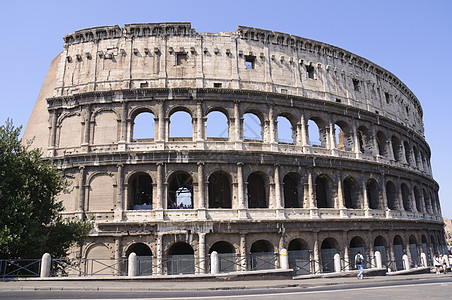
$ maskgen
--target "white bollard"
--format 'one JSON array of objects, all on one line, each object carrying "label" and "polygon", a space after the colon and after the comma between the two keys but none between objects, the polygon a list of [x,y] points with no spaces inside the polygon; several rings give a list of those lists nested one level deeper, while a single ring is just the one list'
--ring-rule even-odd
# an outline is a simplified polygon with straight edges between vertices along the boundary
[{"label": "white bollard", "polygon": [[341,272],[341,258],[339,253],[336,253],[334,256],[334,270],[336,273]]},{"label": "white bollard", "polygon": [[129,254],[128,261],[128,276],[131,277],[137,276],[138,272],[138,259],[136,253],[133,252]]},{"label": "white bollard", "polygon": [[42,278],[50,277],[51,263],[51,256],[49,253],[45,253],[42,257],[41,265],[40,276]]},{"label": "white bollard", "polygon": [[420,256],[421,256],[421,262],[422,266],[427,267],[428,265],[427,263],[427,259],[426,254],[422,252]]},{"label": "white bollard", "polygon": [[280,252],[280,263],[281,269],[287,270],[288,268],[289,270],[289,262],[288,253],[286,249],[284,247]]},{"label": "white bollard", "polygon": [[211,274],[218,274],[219,272],[219,260],[218,253],[215,251],[214,250],[211,254],[210,260],[211,266]]},{"label": "white bollard", "polygon": [[382,264],[382,260],[381,253],[379,251],[375,251],[375,258],[376,268],[380,268],[379,269],[383,268]]},{"label": "white bollard", "polygon": [[404,254],[402,258],[404,266],[405,271],[406,270],[410,270],[410,265],[408,255]]}]

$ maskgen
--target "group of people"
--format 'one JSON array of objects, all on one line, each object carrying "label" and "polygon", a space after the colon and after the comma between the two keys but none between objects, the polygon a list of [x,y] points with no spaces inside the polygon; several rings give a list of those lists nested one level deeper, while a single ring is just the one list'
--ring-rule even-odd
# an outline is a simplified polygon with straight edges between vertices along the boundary
[{"label": "group of people", "polygon": [[442,268],[443,273],[446,274],[447,274],[447,272],[450,267],[450,259],[448,255],[447,254],[439,255],[435,254],[433,259],[433,263],[436,270],[436,274],[440,274]]}]

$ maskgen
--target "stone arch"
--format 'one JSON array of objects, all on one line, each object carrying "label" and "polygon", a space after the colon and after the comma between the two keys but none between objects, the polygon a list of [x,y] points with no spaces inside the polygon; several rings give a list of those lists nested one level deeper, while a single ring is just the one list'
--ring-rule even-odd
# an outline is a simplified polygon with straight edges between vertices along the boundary
[{"label": "stone arch", "polygon": [[191,245],[185,242],[177,242],[172,244],[168,250],[168,261],[167,265],[168,275],[189,274],[193,274],[195,269],[194,258],[194,251]]},{"label": "stone arch", "polygon": [[373,147],[372,136],[370,132],[367,127],[363,126],[359,126],[357,131],[359,147],[359,150],[361,153],[371,155],[373,152]]},{"label": "stone arch", "polygon": [[88,192],[87,211],[93,212],[98,211],[111,211],[114,207],[114,182],[111,174],[97,172],[88,178],[89,188]]},{"label": "stone arch", "polygon": [[327,146],[327,132],[326,128],[325,123],[321,118],[314,116],[313,116],[307,121],[307,126],[309,145],[315,147],[319,147],[326,148]]},{"label": "stone arch", "polygon": [[399,139],[394,135],[393,135],[391,139],[392,149],[393,150],[393,154],[395,161],[400,162],[402,159],[403,155],[401,151],[401,147]]},{"label": "stone arch", "polygon": [[359,186],[357,182],[353,177],[349,176],[344,179],[343,183],[343,187],[344,201],[346,207],[350,209],[357,209],[361,208],[361,205],[359,197]]},{"label": "stone arch", "polygon": [[290,172],[285,175],[283,179],[284,206],[286,208],[303,208],[303,191],[301,187],[301,177],[298,173]]},{"label": "stone arch", "polygon": [[251,246],[250,251],[250,270],[256,270],[275,269],[275,261],[274,248],[271,242],[264,240],[259,240],[254,242]]},{"label": "stone arch", "polygon": [[82,139],[82,119],[79,113],[73,113],[71,114],[67,114],[62,117],[59,121],[59,134],[58,147],[61,148],[80,147]]},{"label": "stone arch", "polygon": [[302,239],[297,238],[290,241],[288,245],[289,268],[294,270],[294,276],[303,275],[307,275],[311,273],[311,268],[310,253],[307,242]]},{"label": "stone arch", "polygon": [[132,136],[133,140],[152,141],[155,137],[155,116],[152,111],[143,109],[137,111],[133,114],[132,129]]},{"label": "stone arch", "polygon": [[408,186],[404,183],[402,183],[400,189],[401,187],[403,207],[405,211],[413,211],[411,199],[411,194],[410,194]]},{"label": "stone arch", "polygon": [[247,183],[248,208],[268,208],[268,196],[267,187],[265,183],[266,176],[260,172],[253,172],[248,176]]},{"label": "stone arch", "polygon": [[413,149],[413,153],[414,161],[413,159],[414,165],[417,168],[419,168],[419,156],[418,156],[419,154],[416,146],[414,144],[412,148]]},{"label": "stone arch", "polygon": [[111,268],[106,268],[104,263],[97,261],[100,259],[109,259],[113,258],[113,254],[111,250],[104,244],[97,243],[91,245],[87,247],[85,254],[85,258],[91,262],[84,265],[85,272],[89,274],[104,275],[113,275],[115,271]]},{"label": "stone arch", "polygon": [[228,208],[228,209],[232,208],[231,178],[229,174],[225,172],[220,170],[221,171],[216,171],[211,174],[208,178],[208,186],[209,208]]},{"label": "stone arch", "polygon": [[193,138],[193,121],[191,112],[187,108],[183,108],[177,107],[179,108],[174,108],[169,116],[169,132],[168,137],[175,141],[182,139],[185,140]]},{"label": "stone arch", "polygon": [[423,209],[421,201],[421,195],[418,187],[416,186],[414,186],[413,191],[414,196],[417,210],[419,212],[423,212]]},{"label": "stone arch", "polygon": [[379,235],[375,238],[374,243],[374,251],[379,251],[381,255],[382,263],[382,264],[386,265],[388,264],[387,253],[387,244],[386,240],[383,236]]},{"label": "stone arch", "polygon": [[183,171],[176,171],[169,176],[168,181],[168,198],[167,207],[170,209],[184,208],[185,209],[189,208],[193,208],[193,180],[192,176],[188,173]]},{"label": "stone arch", "polygon": [[396,210],[398,209],[397,196],[397,191],[395,186],[392,181],[387,181],[386,186],[386,195],[388,208],[391,210]]},{"label": "stone arch", "polygon": [[412,267],[416,267],[420,266],[417,241],[416,237],[414,235],[410,235],[409,238],[409,247],[411,259],[411,265]]},{"label": "stone arch", "polygon": [[426,211],[426,212],[431,213],[432,213],[432,210],[431,201],[430,197],[425,188],[422,189],[423,192],[424,200]]},{"label": "stone arch", "polygon": [[118,130],[119,118],[116,111],[112,110],[102,109],[95,112],[93,116],[93,140],[92,144],[97,145],[106,144],[110,144],[114,143],[118,141]]},{"label": "stone arch", "polygon": [[320,253],[321,251],[321,261],[322,271],[326,273],[327,272],[334,272],[334,255],[339,252],[339,245],[336,239],[332,238],[333,237],[328,237],[323,240],[321,246]]},{"label": "stone arch", "polygon": [[293,130],[296,128],[289,118],[285,115],[279,115],[277,118],[277,142],[279,143],[294,144],[296,139],[296,130]]},{"label": "stone arch", "polygon": [[327,175],[323,174],[322,174],[318,176],[317,177],[315,181],[316,193],[316,199],[317,207],[320,208],[334,208],[334,206],[332,194],[332,181]]},{"label": "stone arch", "polygon": [[[349,254],[349,260],[350,266],[352,269],[356,269],[355,262],[355,257],[358,253],[359,252],[364,256],[362,257],[366,258],[366,246],[365,242],[363,238],[359,236],[354,236],[350,241],[349,247],[350,245]],[[366,261],[368,261],[367,258]]]},{"label": "stone arch", "polygon": [[128,182],[128,193],[129,197],[128,202],[129,205],[128,209],[137,210],[144,210],[153,208],[153,184],[151,176],[145,172],[135,172],[129,177]]},{"label": "stone arch", "polygon": [[354,145],[354,139],[353,134],[350,127],[346,122],[339,120],[334,125],[335,140],[337,148],[340,150],[345,151],[353,151]]},{"label": "stone arch", "polygon": [[209,250],[209,255],[214,251],[218,252],[219,266],[219,272],[230,272],[237,271],[238,267],[234,262],[236,261],[236,250],[232,244],[228,242],[224,241],[218,241],[211,246]]},{"label": "stone arch", "polygon": [[380,195],[379,186],[376,180],[372,178],[371,177],[368,181],[366,186],[368,203],[370,209],[382,209],[381,203],[380,200]]},{"label": "stone arch", "polygon": [[386,157],[388,156],[387,141],[386,135],[381,131],[378,131],[376,136],[378,149],[378,154],[381,156]]},{"label": "stone arch", "polygon": [[259,113],[255,111],[248,111],[244,113],[243,118],[243,131],[242,129],[244,140],[259,141],[263,141],[264,136],[263,131],[264,133],[264,123],[262,114]]},{"label": "stone arch", "polygon": [[399,235],[395,235],[393,241],[394,254],[395,260],[395,264],[396,270],[402,270],[404,269],[403,262],[404,248],[404,243],[402,237]]},{"label": "stone arch", "polygon": [[411,150],[409,145],[407,141],[404,141],[403,143],[404,151],[405,155],[406,163],[412,165],[413,163],[412,164],[411,154]]},{"label": "stone arch", "polygon": [[135,253],[138,256],[142,256],[151,257],[153,256],[152,251],[148,245],[138,242],[140,243],[134,243],[128,246],[127,250],[126,251],[126,257],[128,257],[131,253]]},{"label": "stone arch", "polygon": [[229,135],[229,119],[227,113],[222,110],[215,108],[210,111],[207,115],[206,128],[206,138],[211,139],[228,139]]}]

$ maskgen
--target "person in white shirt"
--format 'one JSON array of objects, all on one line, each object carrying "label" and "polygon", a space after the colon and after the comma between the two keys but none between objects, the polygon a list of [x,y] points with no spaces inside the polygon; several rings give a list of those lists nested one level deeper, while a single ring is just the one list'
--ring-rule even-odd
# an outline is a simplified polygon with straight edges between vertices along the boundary
[{"label": "person in white shirt", "polygon": [[360,251],[358,251],[358,252],[355,256],[355,264],[359,271],[358,275],[358,279],[363,279],[363,274],[364,258]]}]

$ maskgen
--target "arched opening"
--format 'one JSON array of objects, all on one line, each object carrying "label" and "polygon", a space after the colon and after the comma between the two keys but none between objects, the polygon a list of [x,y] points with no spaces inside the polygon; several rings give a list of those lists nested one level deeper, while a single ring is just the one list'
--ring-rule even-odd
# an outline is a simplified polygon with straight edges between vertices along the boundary
[{"label": "arched opening", "polygon": [[300,180],[299,175],[298,175],[294,173],[289,173],[284,177],[283,181],[284,195],[284,207],[287,208],[302,208],[302,192],[300,189]]},{"label": "arched opening", "polygon": [[411,257],[411,267],[416,267],[420,266],[419,259],[417,244],[417,241],[414,235],[411,235],[409,238],[409,246]]},{"label": "arched opening", "polygon": [[413,163],[414,161],[414,166],[417,168],[419,168],[419,161],[418,152],[416,146],[413,145],[413,153],[414,159]]},{"label": "arched opening", "polygon": [[396,270],[402,270],[404,269],[403,264],[403,257],[404,253],[403,248],[403,239],[398,235],[397,234],[394,238],[393,244],[394,246],[395,266]]},{"label": "arched opening", "polygon": [[193,130],[192,119],[191,115],[187,112],[183,111],[176,111],[170,116],[169,131],[169,136],[171,141],[187,140],[191,140],[193,136]]},{"label": "arched opening", "polygon": [[361,153],[371,155],[373,150],[372,141],[372,137],[367,128],[361,125],[358,129],[357,133],[358,135],[359,149]]},{"label": "arched opening", "polygon": [[263,130],[262,123],[260,119],[256,114],[252,113],[245,113],[244,116],[243,127],[244,138],[245,140],[254,141],[263,141]]},{"label": "arched opening", "polygon": [[[350,255],[349,259],[350,263],[350,267],[353,269],[356,269],[355,262],[355,257],[359,251],[365,259],[367,263],[368,261],[365,249],[366,248],[364,240],[360,237],[356,236],[351,239],[350,244],[350,249],[349,251]],[[365,268],[366,264],[364,264]]]},{"label": "arched opening", "polygon": [[288,246],[289,268],[294,270],[294,276],[303,275],[307,275],[311,273],[311,268],[310,255],[307,244],[304,240],[300,239],[293,239]]},{"label": "arched opening", "polygon": [[377,141],[379,154],[380,156],[387,157],[388,153],[387,148],[387,141],[386,137],[383,132],[379,131],[378,130],[377,137]]},{"label": "arched opening", "polygon": [[232,208],[231,189],[231,183],[228,176],[222,171],[218,171],[213,173],[209,176],[208,182],[209,198],[209,208]]},{"label": "arched opening", "polygon": [[152,275],[153,268],[152,259],[152,252],[150,248],[145,244],[141,243],[135,243],[129,247],[126,253],[126,258],[127,256],[128,258],[131,253],[135,253],[138,257],[138,274],[141,275]]},{"label": "arched opening", "polygon": [[211,111],[207,116],[206,129],[206,133],[207,139],[227,140],[229,133],[228,134],[229,128],[228,119],[226,115],[219,111]]},{"label": "arched opening", "polygon": [[250,254],[250,266],[251,270],[258,270],[275,269],[275,258],[273,245],[269,242],[265,240],[260,240],[253,243],[251,247]]},{"label": "arched opening", "polygon": [[425,206],[426,210],[428,213],[432,213],[431,201],[429,195],[425,189],[423,189],[423,193]]},{"label": "arched opening", "polygon": [[139,172],[132,175],[129,180],[129,185],[128,183],[130,193],[129,204],[129,209],[136,210],[148,210],[153,208],[152,204],[153,200],[152,194],[153,196],[152,179],[148,174],[143,172]]},{"label": "arched opening", "polygon": [[403,146],[404,144],[404,148],[406,163],[408,164],[412,164],[411,155],[411,151],[409,145],[407,141],[404,141]]},{"label": "arched opening", "polygon": [[338,121],[334,126],[335,140],[335,144],[336,142],[337,149],[344,151],[352,151],[353,149],[353,135],[352,135],[349,127],[346,123],[342,121]]},{"label": "arched opening", "polygon": [[437,204],[436,200],[433,194],[430,189],[429,196],[431,197],[429,197],[430,199],[432,210],[434,214],[438,214],[439,210],[439,208]]},{"label": "arched opening", "polygon": [[331,181],[328,176],[324,175],[320,175],[315,179],[316,197],[317,207],[320,208],[334,208],[334,205],[332,199],[332,194]]},{"label": "arched opening", "polygon": [[359,188],[357,183],[355,179],[351,177],[348,177],[344,179],[343,184],[343,189],[345,206],[350,209],[357,209],[361,208],[360,202],[359,199]]},{"label": "arched opening", "polygon": [[432,251],[433,249],[433,254],[438,254],[436,255],[440,254],[440,252],[438,248],[438,244],[437,244],[434,236],[432,234],[430,238],[431,243]]},{"label": "arched opening", "polygon": [[416,185],[413,190],[414,192],[415,201],[417,210],[419,212],[423,212],[423,209],[421,201],[421,195],[418,187]]},{"label": "arched opening", "polygon": [[404,183],[402,183],[401,186],[402,197],[404,210],[407,211],[412,211],[411,197],[408,186]]},{"label": "arched opening", "polygon": [[191,175],[185,172],[176,172],[170,176],[169,180],[168,191],[168,201],[167,205],[169,209],[189,209],[193,208],[193,180]]},{"label": "arched opening", "polygon": [[321,147],[326,148],[326,140],[327,142],[326,135],[326,131],[321,120],[317,118],[313,118],[309,119],[307,124],[308,129],[309,145],[312,147]]},{"label": "arched opening", "polygon": [[374,251],[379,251],[381,255],[382,263],[385,267],[386,266],[388,265],[388,261],[387,256],[388,258],[386,251],[386,240],[381,236],[377,236],[374,241]]},{"label": "arched opening", "polygon": [[391,142],[392,146],[393,153],[394,159],[398,162],[400,162],[401,161],[403,156],[402,155],[401,150],[400,143],[397,137],[396,136],[392,136]]},{"label": "arched opening", "polygon": [[423,234],[421,238],[422,248],[422,252],[426,254],[427,260],[427,264],[430,265],[431,263],[431,257],[432,255],[429,250],[427,246],[428,245],[428,241],[426,236],[424,235]]},{"label": "arched opening", "polygon": [[265,183],[262,177],[258,173],[254,172],[249,175],[247,182],[248,182],[247,187],[248,187],[247,191],[248,201],[248,208],[268,208],[268,204],[267,200]]},{"label": "arched opening", "polygon": [[278,116],[277,119],[277,124],[278,142],[280,143],[293,144],[294,142],[294,136],[295,136],[292,125],[288,118],[287,118],[283,116]]},{"label": "arched opening", "polygon": [[381,209],[379,193],[379,189],[378,184],[375,179],[369,179],[367,183],[366,190],[367,188],[367,196],[369,204],[369,208],[372,209]]},{"label": "arched opening", "polygon": [[323,272],[327,273],[328,272],[334,272],[334,255],[339,252],[338,243],[334,238],[328,238],[324,239],[321,245],[321,263]]},{"label": "arched opening", "polygon": [[140,113],[136,115],[133,121],[133,140],[144,141],[150,141],[154,140],[155,124],[155,116],[151,113],[146,111]]},{"label": "arched opening", "polygon": [[168,251],[168,275],[189,274],[193,274],[195,269],[194,260],[194,251],[192,247],[188,243],[182,242],[177,242],[171,246]]},{"label": "arched opening", "polygon": [[219,266],[219,271],[222,272],[232,272],[237,270],[236,265],[236,257],[235,250],[233,246],[233,245],[228,242],[224,241],[220,241],[215,243],[211,246],[209,250],[209,254],[210,254],[214,251],[218,252]]},{"label": "arched opening", "polygon": [[388,181],[386,184],[386,190],[387,204],[389,209],[392,210],[396,210],[398,209],[397,200],[397,192],[395,186],[392,182],[393,181]]}]

